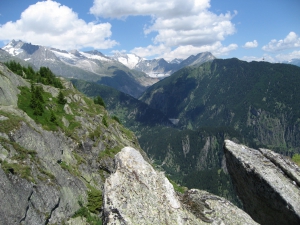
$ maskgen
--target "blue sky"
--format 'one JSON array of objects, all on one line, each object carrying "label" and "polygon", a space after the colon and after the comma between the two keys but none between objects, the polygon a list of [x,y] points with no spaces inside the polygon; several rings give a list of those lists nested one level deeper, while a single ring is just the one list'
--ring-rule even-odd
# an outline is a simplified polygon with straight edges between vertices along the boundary
[{"label": "blue sky", "polygon": [[131,0],[89,0],[81,1],[67,0],[47,1],[25,0],[0,0],[0,47],[6,45],[11,39],[21,40],[35,44],[53,47],[66,50],[76,49],[83,50],[96,49],[109,56],[117,51],[136,54],[149,59],[162,57],[168,60],[175,58],[186,58],[191,55],[206,51],[212,52],[217,58],[227,58],[236,57],[240,59],[250,61],[263,59],[272,62],[279,62],[296,58],[300,58],[300,0],[250,0],[246,1],[236,0]]}]

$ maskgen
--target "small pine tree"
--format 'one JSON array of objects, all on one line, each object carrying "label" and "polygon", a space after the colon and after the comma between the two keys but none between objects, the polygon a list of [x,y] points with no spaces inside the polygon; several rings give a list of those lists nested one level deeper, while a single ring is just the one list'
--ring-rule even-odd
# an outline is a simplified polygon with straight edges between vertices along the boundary
[{"label": "small pine tree", "polygon": [[112,120],[113,119],[120,124],[121,124],[121,123],[118,117],[116,116],[112,116]]},{"label": "small pine tree", "polygon": [[58,95],[58,100],[57,101],[58,103],[63,105],[67,103],[66,99],[64,97],[63,93],[60,91]]},{"label": "small pine tree", "polygon": [[55,115],[53,111],[51,111],[50,120],[52,123],[56,123],[56,119],[57,120]]},{"label": "small pine tree", "polygon": [[107,121],[105,117],[104,116],[102,120],[103,126],[104,124],[107,128],[108,126],[108,125]]},{"label": "small pine tree", "polygon": [[102,98],[99,96],[98,96],[94,99],[94,103],[102,106],[105,108],[106,107],[104,102]]},{"label": "small pine tree", "polygon": [[44,103],[43,97],[42,94],[43,91],[41,87],[35,87],[32,83],[31,85],[31,94],[30,105],[29,105],[33,110],[33,114],[39,116],[41,116],[42,115],[44,111],[42,103]]},{"label": "small pine tree", "polygon": [[42,102],[37,101],[37,103],[34,109],[34,110],[33,114],[39,116],[41,116],[43,113],[44,112],[43,107],[41,103]]}]

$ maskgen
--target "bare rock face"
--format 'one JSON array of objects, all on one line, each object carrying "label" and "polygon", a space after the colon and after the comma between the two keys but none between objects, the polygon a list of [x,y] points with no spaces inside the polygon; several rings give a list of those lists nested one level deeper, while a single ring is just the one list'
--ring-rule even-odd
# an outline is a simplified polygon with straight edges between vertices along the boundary
[{"label": "bare rock face", "polygon": [[17,96],[20,92],[21,91],[17,88],[20,86],[29,86],[29,84],[19,76],[14,74],[9,70],[8,70],[6,66],[1,63],[0,64],[0,105],[9,106],[7,105],[12,105],[17,106],[18,97]]},{"label": "bare rock face", "polygon": [[236,207],[228,201],[222,198],[203,191],[193,189],[188,191],[183,195],[178,195],[171,184],[162,172],[155,171],[150,164],[146,162],[138,151],[130,147],[125,147],[115,156],[116,172],[106,179],[104,187],[104,204],[103,208],[104,212],[104,224],[256,224],[246,213]]},{"label": "bare rock face", "polygon": [[240,145],[226,139],[224,146],[224,150],[226,158],[227,168],[231,176],[239,197],[243,203],[245,211],[251,215],[253,219],[262,224],[300,224],[300,171],[299,167],[284,157],[267,149],[261,149],[257,150],[249,148],[243,145]]}]

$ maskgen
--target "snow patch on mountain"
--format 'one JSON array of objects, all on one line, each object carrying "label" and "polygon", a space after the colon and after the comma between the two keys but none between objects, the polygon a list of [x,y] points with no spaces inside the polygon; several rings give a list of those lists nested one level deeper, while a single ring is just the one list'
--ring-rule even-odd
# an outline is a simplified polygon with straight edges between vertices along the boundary
[{"label": "snow patch on mountain", "polygon": [[134,68],[139,62],[143,60],[142,58],[134,54],[126,54],[118,52],[111,57],[115,60],[121,63],[131,69],[135,69]]},{"label": "snow patch on mountain", "polygon": [[10,42],[9,44],[3,47],[3,50],[7,51],[10,55],[15,56],[16,56],[24,51],[18,46],[15,46],[13,43],[15,42]]},{"label": "snow patch on mountain", "polygon": [[172,64],[180,64],[184,59],[175,58],[176,59],[174,59],[168,63]]},{"label": "snow patch on mountain", "polygon": [[59,51],[52,49],[50,49],[58,58],[64,61],[66,60],[70,61],[70,60],[74,61],[79,57],[77,57],[74,55],[68,52],[64,51]]},{"label": "snow patch on mountain", "polygon": [[106,57],[104,57],[100,55],[91,54],[86,52],[80,52],[81,54],[87,58],[92,59],[94,59],[102,61],[110,61],[112,60]]}]

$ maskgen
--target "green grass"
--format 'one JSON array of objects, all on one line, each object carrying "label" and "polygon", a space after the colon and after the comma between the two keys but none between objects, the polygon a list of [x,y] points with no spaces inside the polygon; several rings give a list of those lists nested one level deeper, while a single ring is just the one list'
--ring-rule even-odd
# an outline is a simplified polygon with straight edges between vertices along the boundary
[{"label": "green grass", "polygon": [[77,165],[79,165],[83,163],[86,163],[86,160],[80,156],[80,155],[75,152],[73,152],[73,154],[77,162]]},{"label": "green grass", "polygon": [[75,176],[79,177],[80,175],[77,167],[72,166],[67,163],[63,161],[60,163],[61,168],[69,172],[69,173],[74,175]]},{"label": "green grass", "polygon": [[98,157],[100,161],[102,158],[108,157],[113,158],[117,153],[121,151],[121,147],[117,146],[111,149],[105,149],[105,150],[100,152],[99,155],[99,157]]},{"label": "green grass", "polygon": [[6,112],[0,111],[0,115],[4,116],[8,118],[7,120],[1,120],[0,123],[0,131],[1,133],[5,133],[7,134],[11,131],[19,127],[20,126],[20,122],[23,121],[22,118],[19,117],[12,114]]},{"label": "green grass", "polygon": [[82,217],[86,218],[87,222],[91,225],[102,225],[102,220],[96,216],[91,215],[91,214],[88,209],[87,207],[83,206],[78,210],[77,210],[73,216],[71,217],[74,218],[78,217]]},{"label": "green grass", "polygon": [[33,177],[32,178],[31,170],[30,166],[19,163],[8,163],[5,159],[3,162],[2,160],[1,166],[4,172],[7,174],[11,173],[11,174],[15,175],[16,174],[20,175],[20,177],[25,179],[31,182],[35,183],[35,181]]},{"label": "green grass", "polygon": [[173,187],[176,192],[185,193],[188,189],[187,188],[183,186],[179,186],[177,183],[172,180],[168,178],[169,182],[173,185]]},{"label": "green grass", "polygon": [[[42,94],[45,103],[42,104],[44,111],[42,115],[34,115],[34,110],[30,106],[30,100],[32,95],[29,88],[25,87],[20,87],[21,92],[18,99],[18,107],[27,113],[29,117],[35,120],[35,122],[42,125],[44,129],[49,130],[56,131],[59,127],[64,131],[70,136],[76,139],[78,138],[75,135],[73,136],[74,131],[76,128],[81,126],[80,123],[75,120],[75,116],[66,114],[63,108],[63,105],[57,103],[57,99],[53,97],[50,93],[44,92]],[[64,116],[70,123],[69,127],[65,127],[61,121]],[[54,114],[55,118],[55,121],[51,121]],[[73,112],[76,110],[70,105]]]},{"label": "green grass", "polygon": [[292,158],[292,162],[293,160],[300,168],[300,154],[294,154]]},{"label": "green grass", "polygon": [[82,207],[80,209],[76,211],[72,218],[80,217],[84,217],[90,225],[102,225],[102,221],[101,218],[98,217],[91,214],[91,213],[98,214],[99,214],[100,211],[102,206],[102,193],[101,191],[94,188],[95,187],[90,186],[90,190],[87,192],[88,198],[88,202],[86,206],[83,205],[82,201],[79,201],[79,205]]},{"label": "green grass", "polygon": [[98,213],[100,210],[102,206],[102,193],[101,191],[96,189],[92,187],[91,187],[87,194],[88,194],[88,202],[87,206],[90,212],[94,213]]}]

